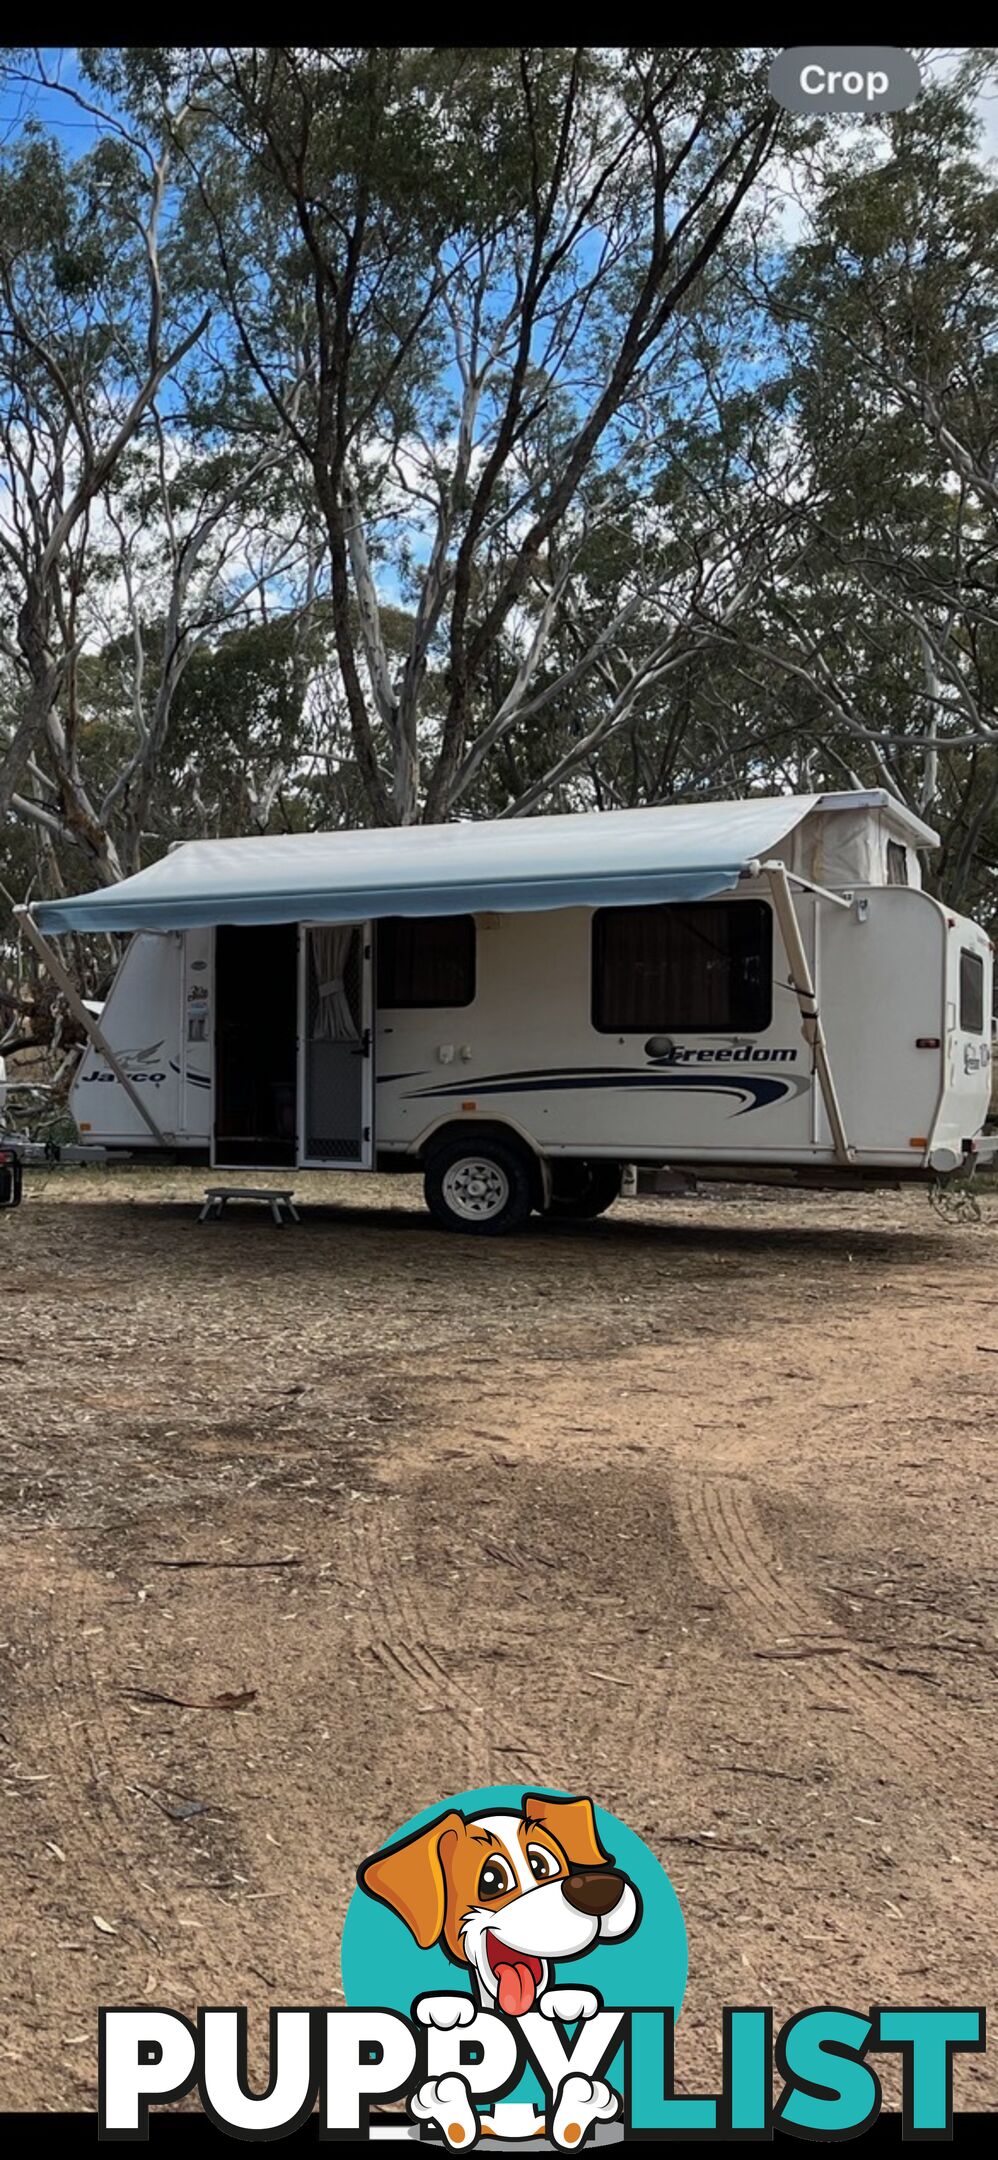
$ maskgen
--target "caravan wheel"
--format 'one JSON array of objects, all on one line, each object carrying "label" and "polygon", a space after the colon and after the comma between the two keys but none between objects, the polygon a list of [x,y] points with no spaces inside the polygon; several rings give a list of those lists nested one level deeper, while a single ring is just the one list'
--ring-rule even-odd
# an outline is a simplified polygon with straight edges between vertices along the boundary
[{"label": "caravan wheel", "polygon": [[552,1219],[575,1220],[591,1220],[606,1211],[620,1195],[621,1169],[618,1163],[596,1159],[591,1161],[583,1160],[565,1160],[552,1166],[552,1195],[546,1214]]},{"label": "caravan wheel", "polygon": [[497,1235],[520,1228],[530,1215],[533,1204],[533,1182],[530,1162],[515,1146],[490,1137],[475,1143],[469,1134],[468,1140],[457,1136],[434,1151],[427,1162],[424,1181],[425,1199],[432,1215],[443,1228],[480,1236]]}]

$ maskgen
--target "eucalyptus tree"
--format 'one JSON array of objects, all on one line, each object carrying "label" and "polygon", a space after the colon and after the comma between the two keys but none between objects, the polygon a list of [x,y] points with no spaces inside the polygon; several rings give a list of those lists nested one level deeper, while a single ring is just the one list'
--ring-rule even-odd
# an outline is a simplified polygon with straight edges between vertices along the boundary
[{"label": "eucalyptus tree", "polygon": [[[187,273],[176,211],[182,194],[169,139],[180,118],[176,101],[148,114],[103,97],[100,81],[50,76],[44,54],[22,52],[6,62],[23,86],[47,89],[56,117],[25,125],[0,174],[0,277],[6,310],[0,367],[3,484],[0,490],[0,573],[8,603],[0,744],[9,807],[44,847],[50,875],[73,850],[85,858],[70,875],[112,880],[179,835],[167,789],[169,732],[184,672],[204,642],[287,610],[303,623],[316,570],[307,509],[292,481],[281,430],[235,352],[223,315],[214,326]],[[93,138],[83,156],[72,162],[60,145],[60,122],[67,116]]]},{"label": "eucalyptus tree", "polygon": [[980,153],[976,100],[990,56],[975,54],[950,79],[929,85],[917,103],[882,126],[872,158],[854,143],[827,163],[808,231],[784,263],[765,265],[758,289],[776,346],[764,394],[797,452],[795,549],[772,563],[728,640],[729,658],[768,710],[782,710],[800,748],[825,770],[887,786],[941,826],[945,845],[936,868],[955,900],[994,907],[993,871],[998,839],[998,186]]},{"label": "eucalyptus tree", "polygon": [[[182,111],[173,139],[194,185],[185,208],[192,259],[204,264],[204,292],[223,298],[239,345],[309,476],[324,532],[337,662],[365,815],[382,822],[441,818],[466,809],[518,725],[537,723],[584,681],[602,685],[602,720],[567,762],[564,747],[515,808],[530,808],[616,734],[665,678],[681,626],[671,611],[632,669],[618,635],[655,602],[651,586],[628,589],[616,614],[596,619],[586,602],[584,565],[597,522],[631,518],[635,496],[614,485],[635,403],[655,369],[689,368],[698,295],[735,235],[788,122],[766,95],[766,55],[740,48],[344,48],[316,47],[128,50],[116,61],[115,94],[147,109],[159,92]],[[736,600],[742,574],[733,560],[729,579],[688,577],[683,612],[723,614]],[[409,616],[404,650],[385,638],[385,603]],[[560,636],[565,662],[553,680],[550,663]]]},{"label": "eucalyptus tree", "polygon": [[[81,771],[75,676],[83,640],[92,528],[101,501],[163,386],[206,332],[207,312],[174,303],[162,271],[161,228],[169,174],[169,149],[149,150],[144,158],[120,134],[100,140],[85,158],[72,163],[52,136],[31,125],[0,156],[0,558],[0,649],[8,670],[9,715],[0,746],[0,817],[7,812],[40,745],[44,744],[62,818],[86,845],[97,824]],[[112,876],[116,867],[99,845],[94,856]],[[18,801],[44,821],[33,794]]]}]

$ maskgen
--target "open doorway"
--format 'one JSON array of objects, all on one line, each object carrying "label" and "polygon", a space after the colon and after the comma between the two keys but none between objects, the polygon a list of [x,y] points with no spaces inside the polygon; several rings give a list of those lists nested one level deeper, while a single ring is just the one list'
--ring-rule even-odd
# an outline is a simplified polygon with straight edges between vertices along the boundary
[{"label": "open doorway", "polygon": [[368,924],[306,925],[302,939],[302,1063],[300,1162],[343,1167],[368,1167],[372,1159],[371,938]]},{"label": "open doorway", "polygon": [[219,926],[215,944],[215,1072],[213,1161],[219,1166],[281,1166],[294,1164],[296,1156],[297,984],[297,927],[294,923],[246,927]]}]

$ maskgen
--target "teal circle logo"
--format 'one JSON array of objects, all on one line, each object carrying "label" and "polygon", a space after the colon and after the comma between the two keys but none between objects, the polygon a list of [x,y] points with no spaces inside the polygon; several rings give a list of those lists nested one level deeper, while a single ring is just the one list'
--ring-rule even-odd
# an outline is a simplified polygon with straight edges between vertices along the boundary
[{"label": "teal circle logo", "polygon": [[[344,1994],[349,2007],[380,2007],[408,2016],[419,1996],[467,1994],[489,2011],[518,2001],[519,1979],[500,1979],[500,1997],[488,1998],[488,1968],[475,1929],[460,1933],[468,1903],[478,1914],[485,1895],[498,1896],[497,1928],[545,1956],[524,1959],[515,1972],[532,1969],[543,1992],[552,1987],[595,1990],[609,2007],[672,2009],[678,2017],[689,1967],[686,1931],[679,1900],[664,1867],[638,1834],[606,1809],[568,1794],[525,1792],[523,1785],[499,1785],[463,1791],[414,1814],[361,1865],[344,1926],[341,1963]],[[516,1908],[538,1886],[525,1871],[547,1869],[534,1837],[552,1849],[566,1885],[565,1909],[556,1881],[543,1882],[543,1898],[530,1908],[533,1933]],[[499,1818],[494,1851],[511,1853],[521,1880],[477,1872],[494,1858],[483,1823]],[[624,1878],[617,1911],[627,1896],[627,1931],[615,1933],[600,1885],[616,1888],[615,1877]],[[598,1916],[572,1927],[579,1916],[567,1901],[581,1896]],[[529,2069],[515,2095],[525,2101],[540,2095]],[[594,1939],[580,1953],[574,1948],[589,1926]],[[611,2082],[623,2072],[619,2057],[606,2073]],[[521,1862],[517,1848],[534,1857]]]}]

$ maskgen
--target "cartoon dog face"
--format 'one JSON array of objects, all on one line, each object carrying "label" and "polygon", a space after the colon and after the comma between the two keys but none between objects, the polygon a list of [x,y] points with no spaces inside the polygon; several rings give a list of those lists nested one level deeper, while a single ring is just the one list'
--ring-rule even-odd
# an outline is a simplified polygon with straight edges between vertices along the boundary
[{"label": "cartoon dog face", "polygon": [[422,1949],[441,1943],[451,1960],[471,1968],[483,2002],[511,2017],[525,2015],[547,1987],[551,1962],[583,1955],[599,1939],[620,1939],[632,1931],[640,1915],[637,1894],[600,1845],[591,1800],[524,1794],[521,1812],[503,1810],[466,1818],[453,1809],[421,1831],[365,1860],[357,1874],[362,1888],[400,1915]]}]

